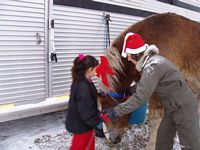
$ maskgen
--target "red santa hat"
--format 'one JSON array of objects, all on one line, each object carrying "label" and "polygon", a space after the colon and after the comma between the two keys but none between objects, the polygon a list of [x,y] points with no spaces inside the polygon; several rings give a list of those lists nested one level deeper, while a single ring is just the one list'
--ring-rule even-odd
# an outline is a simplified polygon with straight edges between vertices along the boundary
[{"label": "red santa hat", "polygon": [[128,33],[127,33],[124,39],[124,41],[122,53],[121,55],[125,58],[127,57],[127,53],[132,54],[138,54],[144,51],[148,48],[148,44],[145,44],[144,40],[143,39],[140,35],[135,33],[130,32]]}]

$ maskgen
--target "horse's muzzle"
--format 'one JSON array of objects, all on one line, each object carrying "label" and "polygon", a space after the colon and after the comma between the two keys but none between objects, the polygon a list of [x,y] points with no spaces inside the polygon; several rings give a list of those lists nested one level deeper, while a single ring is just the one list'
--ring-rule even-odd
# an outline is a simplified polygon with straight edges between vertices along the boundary
[{"label": "horse's muzzle", "polygon": [[113,144],[117,144],[117,143],[121,142],[121,138],[122,137],[118,136],[114,138],[110,138],[110,140]]}]

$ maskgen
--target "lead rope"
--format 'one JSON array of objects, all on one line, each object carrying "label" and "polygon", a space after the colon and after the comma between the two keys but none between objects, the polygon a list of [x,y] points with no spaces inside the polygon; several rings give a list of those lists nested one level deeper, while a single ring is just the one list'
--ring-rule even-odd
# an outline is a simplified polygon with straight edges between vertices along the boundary
[{"label": "lead rope", "polygon": [[105,41],[106,48],[107,50],[108,46],[110,46],[110,36],[109,25],[109,21],[111,21],[110,16],[109,14],[104,14],[105,21],[106,29],[106,35],[105,39],[107,39]]}]

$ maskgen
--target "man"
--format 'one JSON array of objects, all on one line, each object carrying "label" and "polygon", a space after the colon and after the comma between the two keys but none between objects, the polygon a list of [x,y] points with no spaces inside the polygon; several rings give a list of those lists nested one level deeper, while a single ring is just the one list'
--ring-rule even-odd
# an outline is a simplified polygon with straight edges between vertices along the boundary
[{"label": "man", "polygon": [[183,76],[177,69],[169,60],[164,57],[159,55],[159,49],[154,45],[150,45],[146,44],[140,35],[133,33],[129,33],[125,36],[123,48],[122,56],[126,58],[134,64],[135,64],[136,68],[141,74],[141,79],[137,84],[137,88],[133,94],[126,102],[122,103],[115,107],[108,109],[102,111],[108,113],[109,113],[110,118],[119,117],[134,111],[142,105],[146,100],[150,99],[150,96],[154,93],[158,98],[165,109],[163,117],[157,133],[156,146],[156,150],[171,150],[173,147],[173,139],[177,130],[182,149],[193,150],[200,150],[200,138],[199,121],[197,104],[197,100],[194,94],[188,86]]}]

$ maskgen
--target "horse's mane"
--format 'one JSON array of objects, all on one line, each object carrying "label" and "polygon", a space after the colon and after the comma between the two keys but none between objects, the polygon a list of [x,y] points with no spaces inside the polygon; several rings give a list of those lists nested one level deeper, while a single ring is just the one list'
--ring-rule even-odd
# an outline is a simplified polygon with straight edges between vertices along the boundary
[{"label": "horse's mane", "polygon": [[107,93],[111,91],[116,92],[117,92],[117,88],[120,82],[120,78],[118,77],[123,76],[125,76],[123,69],[124,65],[121,59],[121,55],[116,47],[111,46],[107,49],[106,54],[106,55],[109,65],[112,69],[114,73],[114,75],[110,76],[111,75],[107,75],[107,78],[109,83],[109,87],[104,86],[104,85],[100,80],[100,87],[103,92]]},{"label": "horse's mane", "polygon": [[[114,70],[115,75],[107,75],[107,78],[111,87],[104,86],[100,81],[100,89],[106,93],[111,91],[120,92],[124,90],[130,85],[133,80],[138,81],[140,77],[139,73],[134,68],[133,64],[127,61],[127,59],[122,58],[121,55],[122,48],[125,35],[129,32],[134,32],[140,34],[144,38],[145,42],[149,44],[153,44],[157,45],[162,54],[176,64],[179,69],[184,68],[187,72],[191,67],[194,70],[199,68],[195,64],[200,64],[200,57],[198,53],[197,53],[200,49],[199,44],[195,44],[200,41],[200,24],[196,22],[182,16],[172,13],[166,13],[162,14],[159,14],[151,16],[137,23],[131,25],[127,28],[115,39],[113,41],[110,47],[106,51],[106,56],[108,60],[110,67]],[[185,47],[189,49],[192,43],[188,44],[187,43],[192,41],[187,41],[188,39],[192,39],[193,36],[196,37],[192,42],[196,45],[193,45],[193,50],[195,50],[195,54],[190,54],[190,56],[194,57],[194,60],[187,60],[190,57],[187,58],[188,53],[192,53],[188,50],[185,50]],[[189,61],[195,61],[191,63],[186,63]],[[195,65],[197,68],[194,68],[191,64]],[[186,60],[182,61],[183,59],[178,58],[185,58]],[[188,37],[182,37],[186,35]],[[184,65],[189,65],[188,67]],[[179,41],[184,40],[186,41]]]}]

